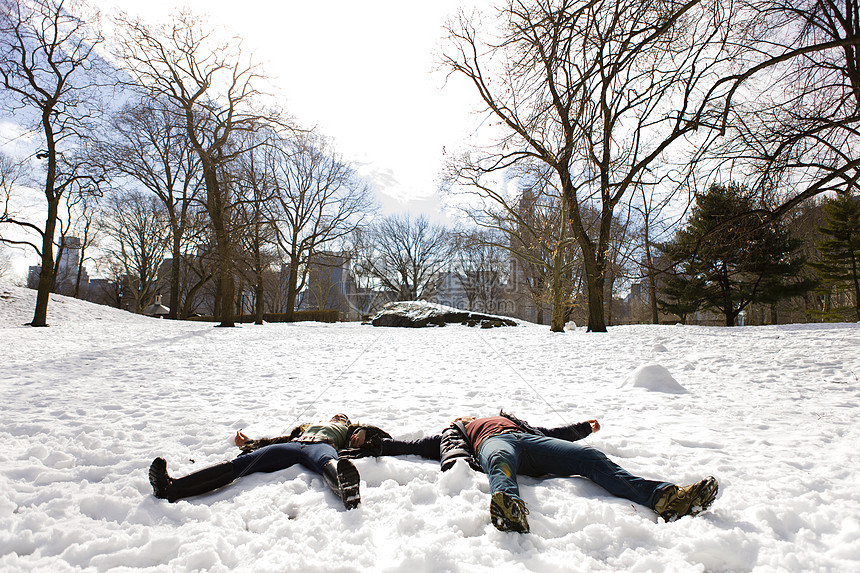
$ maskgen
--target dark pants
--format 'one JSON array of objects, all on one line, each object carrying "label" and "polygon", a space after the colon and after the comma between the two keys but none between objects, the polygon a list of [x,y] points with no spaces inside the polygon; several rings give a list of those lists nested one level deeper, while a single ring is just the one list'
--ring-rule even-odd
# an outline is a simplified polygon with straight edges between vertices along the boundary
[{"label": "dark pants", "polygon": [[338,458],[338,454],[334,447],[326,443],[310,443],[286,442],[263,447],[252,452],[238,457],[232,461],[235,479],[251,473],[263,472],[268,473],[288,468],[296,464],[300,464],[311,471],[322,474],[322,469],[326,462]]},{"label": "dark pants", "polygon": [[652,508],[658,497],[659,492],[672,484],[644,479],[631,474],[607,458],[605,454],[594,448],[555,438],[524,433],[507,433],[489,437],[480,444],[479,460],[484,471],[488,474],[491,492],[502,491],[519,499],[519,491],[516,478],[518,473],[535,477],[551,474],[561,476],[571,476],[576,475],[586,477],[612,494]]}]

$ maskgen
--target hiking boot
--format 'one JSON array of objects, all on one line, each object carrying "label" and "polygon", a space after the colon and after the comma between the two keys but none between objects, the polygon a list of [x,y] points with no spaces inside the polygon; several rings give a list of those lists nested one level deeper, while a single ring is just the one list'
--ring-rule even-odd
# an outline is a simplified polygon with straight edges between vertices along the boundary
[{"label": "hiking boot", "polygon": [[336,460],[331,460],[325,463],[322,469],[322,473],[328,486],[341,500],[347,510],[353,509],[359,506],[360,502],[360,477],[357,469],[350,460],[341,458]]},{"label": "hiking boot", "polygon": [[707,478],[694,484],[683,487],[673,485],[667,488],[654,505],[654,511],[667,522],[674,521],[681,517],[689,515],[693,516],[708,509],[714,501],[718,492],[718,483],[712,475]]},{"label": "hiking boot", "polygon": [[522,500],[509,495],[501,491],[497,491],[492,494],[490,507],[491,521],[496,528],[501,531],[512,531],[522,533],[529,533],[529,527],[526,516],[529,512]]},{"label": "hiking boot", "polygon": [[156,498],[163,499],[167,499],[169,490],[172,480],[167,473],[166,466],[166,459],[159,457],[152,461],[149,471],[149,480],[153,490],[153,494]]},{"label": "hiking boot", "polygon": [[168,475],[164,458],[159,457],[152,461],[149,471],[149,480],[152,487],[154,496],[161,499],[166,499],[172,503],[180,499],[198,495],[209,492],[229,484],[234,480],[233,466],[229,461],[205,468],[180,478],[172,478]]}]

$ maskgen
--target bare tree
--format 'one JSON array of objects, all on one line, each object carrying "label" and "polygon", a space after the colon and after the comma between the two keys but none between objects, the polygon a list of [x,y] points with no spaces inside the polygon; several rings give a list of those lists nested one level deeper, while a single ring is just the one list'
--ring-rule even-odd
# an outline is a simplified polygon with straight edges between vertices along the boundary
[{"label": "bare tree", "polygon": [[[631,201],[631,194],[645,182],[655,184],[669,176],[667,152],[684,144],[699,128],[718,127],[726,89],[714,89],[731,65],[734,54],[727,40],[733,23],[731,7],[715,1],[670,1],[610,0],[602,3],[572,0],[508,0],[500,10],[501,34],[497,40],[483,41],[476,22],[464,17],[449,26],[449,45],[444,59],[450,70],[470,80],[491,115],[498,119],[503,133],[495,152],[464,157],[460,171],[476,174],[491,174],[527,158],[545,163],[556,173],[568,213],[569,225],[582,253],[588,294],[588,330],[605,331],[604,287],[612,218],[618,205]],[[586,205],[599,214],[599,224],[590,231],[582,211]]]},{"label": "bare tree", "polygon": [[316,310],[338,310],[344,318],[348,318],[352,311],[350,296],[350,269],[351,263],[348,252],[327,252],[321,251],[315,253],[309,263],[309,268],[306,294],[304,298],[305,304],[313,305]]},{"label": "bare tree", "polygon": [[420,216],[414,220],[408,215],[391,215],[380,220],[372,226],[374,257],[370,271],[380,286],[394,293],[398,300],[420,300],[432,294],[439,274],[448,263],[453,245],[450,231],[444,226],[430,223],[426,217]]},{"label": "bare tree", "polygon": [[549,304],[552,314],[550,323],[552,332],[562,332],[576,298],[575,278],[581,274],[581,256],[575,242],[568,229],[567,216],[568,210],[563,207],[565,201],[550,169],[536,162],[521,161],[508,172],[508,181],[516,183],[514,192],[505,187],[484,183],[479,171],[453,166],[449,181],[468,184],[465,188],[467,194],[475,195],[463,212],[478,226],[494,232],[490,235],[499,241],[494,245],[509,251],[513,262],[510,288],[516,290],[525,288],[531,301],[537,310],[537,322],[542,323],[544,306]]},{"label": "bare tree", "polygon": [[505,241],[504,236],[491,230],[475,229],[457,233],[455,251],[456,276],[464,290],[470,310],[488,312],[496,312],[503,314],[500,303],[503,296],[510,256],[509,250],[501,246]]},{"label": "bare tree", "polygon": [[259,325],[263,324],[263,316],[265,311],[266,289],[271,283],[266,277],[277,259],[276,244],[276,229],[269,216],[269,204],[274,200],[275,174],[275,165],[279,154],[275,147],[265,142],[258,145],[250,145],[251,149],[240,158],[236,167],[234,183],[241,199],[237,207],[237,214],[240,220],[239,242],[244,256],[239,256],[239,264],[247,280],[251,283],[253,296],[255,323]]},{"label": "bare tree", "polygon": [[316,253],[344,239],[364,223],[366,216],[374,210],[371,194],[367,186],[357,178],[354,170],[337,155],[329,150],[325,140],[312,134],[301,134],[289,141],[283,141],[280,147],[281,157],[275,165],[273,208],[271,218],[275,225],[277,242],[289,265],[287,304],[285,311],[289,321],[295,309],[297,292],[304,286],[308,261]]},{"label": "bare tree", "polygon": [[93,129],[91,124],[98,112],[97,81],[93,72],[100,62],[95,50],[102,41],[101,35],[92,25],[98,15],[90,12],[81,17],[87,10],[83,2],[56,0],[1,0],[0,5],[0,76],[18,120],[31,121],[41,134],[43,147],[36,151],[35,157],[45,162],[43,187],[47,210],[43,224],[7,215],[1,223],[16,225],[32,234],[37,239],[19,241],[32,247],[41,258],[41,271],[32,326],[46,326],[49,295],[55,280],[54,242],[60,201],[66,193],[86,193],[101,177],[88,172],[89,165],[79,150]]},{"label": "bare tree", "polygon": [[102,228],[97,218],[98,216],[96,210],[90,207],[88,201],[81,211],[81,213],[77,220],[75,231],[80,240],[81,247],[79,257],[79,262],[76,274],[74,296],[77,298],[81,298],[86,294],[81,292],[81,285],[86,261],[94,261],[93,256],[86,254],[91,247],[98,247]]},{"label": "bare tree", "polygon": [[[65,195],[63,199],[64,207],[57,220],[58,239],[55,243],[56,250],[55,277],[52,292],[56,292],[81,299],[81,288],[85,262],[92,259],[87,256],[87,252],[98,240],[101,228],[98,220],[98,196],[74,193]],[[70,251],[77,251],[73,258]]]},{"label": "bare tree", "polygon": [[[814,198],[801,204],[790,212],[786,220],[791,236],[801,240],[798,253],[809,261],[816,261],[820,258],[819,244],[825,237],[822,229],[826,224],[822,198]],[[816,290],[804,293],[800,306],[802,311],[802,322],[813,322],[820,321],[826,310],[830,310],[831,292],[831,285],[820,284]],[[807,266],[801,274],[801,279],[812,279],[817,278],[817,273],[813,267]]]},{"label": "bare tree", "polygon": [[197,156],[189,144],[184,126],[177,121],[177,116],[168,102],[144,96],[123,107],[111,121],[112,141],[103,143],[99,149],[99,156],[112,172],[115,191],[120,191],[129,181],[150,191],[164,204],[171,231],[171,268],[169,288],[170,306],[169,318],[179,318],[183,302],[181,296],[182,262],[188,253],[189,241],[187,236],[192,218],[192,212],[202,184]]},{"label": "bare tree", "polygon": [[95,292],[89,292],[89,300],[101,304],[105,304],[116,308],[130,310],[129,300],[123,298],[128,281],[128,276],[124,265],[121,259],[113,256],[110,252],[103,251],[95,261],[97,270],[106,280],[100,282]]},{"label": "bare tree", "polygon": [[139,314],[154,301],[157,288],[158,270],[164,259],[169,237],[169,225],[163,204],[156,198],[148,194],[138,193],[129,193],[122,195],[115,195],[111,198],[108,216],[108,233],[113,242],[106,250],[112,258],[120,262],[124,270],[129,289],[135,301],[135,312]]},{"label": "bare tree", "polygon": [[2,206],[0,206],[0,248],[5,244],[20,245],[20,244],[29,245],[26,241],[22,241],[9,236],[4,237],[3,231],[6,227],[5,223],[21,219],[16,213],[12,205],[15,188],[23,175],[24,171],[24,166],[16,162],[10,157],[0,151],[0,202],[2,202]]},{"label": "bare tree", "polygon": [[235,203],[226,179],[229,163],[245,151],[236,135],[281,122],[277,114],[260,112],[255,107],[260,94],[254,86],[261,78],[259,68],[244,57],[239,38],[221,42],[191,14],[184,12],[174,17],[171,23],[155,28],[127,18],[121,18],[124,34],[120,55],[138,88],[145,90],[152,98],[169,102],[185,132],[189,145],[199,159],[206,195],[205,205],[209,216],[218,267],[220,326],[234,326],[235,300],[235,265],[236,241],[233,227]]},{"label": "bare tree", "polygon": [[786,215],[798,204],[821,193],[832,192],[850,195],[857,192],[860,175],[860,136],[857,129],[860,120],[860,0],[755,0],[744,3],[745,13],[750,22],[745,40],[760,61],[753,70],[766,70],[767,76],[758,82],[748,81],[748,102],[735,110],[728,141],[717,152],[733,160],[735,168],[756,178],[756,187],[774,217]]},{"label": "bare tree", "polygon": [[0,245],[0,282],[11,276],[12,270],[11,257],[6,248],[1,242]]},{"label": "bare tree", "polygon": [[616,293],[631,284],[632,280],[638,276],[640,270],[635,258],[639,250],[637,237],[640,231],[631,215],[632,206],[628,206],[626,213],[617,212],[612,218],[609,243],[609,250],[607,254],[605,290],[606,312],[607,324],[614,325]]},{"label": "bare tree", "polygon": [[349,235],[344,251],[350,260],[350,269],[349,278],[351,282],[349,290],[349,297],[350,310],[354,310],[361,319],[368,318],[393,299],[391,294],[383,288],[374,271],[378,254],[374,246],[374,233],[372,228],[359,228]]},{"label": "bare tree", "polygon": [[184,319],[201,309],[207,299],[206,290],[211,284],[217,273],[217,261],[212,252],[211,232],[205,211],[195,211],[191,218],[191,222],[188,228],[188,236],[190,240],[188,251],[182,258],[180,292],[180,298],[183,302],[178,317]]},{"label": "bare tree", "polygon": [[658,293],[658,279],[661,273],[667,271],[668,263],[664,269],[657,263],[661,258],[656,251],[656,246],[666,229],[666,222],[661,219],[662,212],[667,206],[671,196],[657,197],[642,187],[639,194],[641,204],[633,204],[633,209],[638,212],[641,223],[639,236],[642,255],[641,276],[646,280],[648,308],[651,324],[659,324]]}]

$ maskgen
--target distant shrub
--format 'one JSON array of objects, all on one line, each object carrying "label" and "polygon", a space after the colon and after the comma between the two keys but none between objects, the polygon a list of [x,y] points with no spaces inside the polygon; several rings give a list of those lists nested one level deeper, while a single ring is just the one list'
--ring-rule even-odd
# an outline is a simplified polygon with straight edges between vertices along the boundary
[{"label": "distant shrub", "polygon": [[[292,322],[313,321],[319,322],[334,323],[339,321],[340,313],[338,310],[320,310],[315,311],[298,311],[294,312]],[[264,322],[289,322],[286,317],[286,313],[264,313],[263,318]],[[256,319],[254,314],[246,314],[241,317],[234,317],[235,322],[248,323],[253,323]],[[190,321],[213,322],[218,322],[213,316],[193,316],[186,319]]]},{"label": "distant shrub", "polygon": [[[292,322],[313,321],[319,322],[334,323],[338,321],[341,313],[337,310],[318,310],[316,311],[297,311],[293,313]],[[285,313],[264,313],[263,318],[264,322],[289,322]],[[255,315],[246,315],[242,317],[242,323],[250,323],[255,321]]]},{"label": "distant shrub", "polygon": [[197,316],[190,316],[183,320],[193,321],[208,322],[215,322],[215,318],[212,316],[204,316],[201,315]]}]

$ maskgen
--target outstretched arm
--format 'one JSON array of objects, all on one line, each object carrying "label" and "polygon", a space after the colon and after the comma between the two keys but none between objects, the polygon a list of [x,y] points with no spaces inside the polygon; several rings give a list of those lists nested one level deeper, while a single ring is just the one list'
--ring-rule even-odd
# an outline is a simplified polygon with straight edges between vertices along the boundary
[{"label": "outstretched arm", "polygon": [[251,439],[240,431],[234,436],[234,444],[241,449],[243,454],[251,452],[264,446],[291,441],[299,436],[302,432],[305,426],[303,425],[293,429],[289,435],[272,438]]},{"label": "outstretched arm", "polygon": [[440,449],[441,435],[436,435],[414,440],[408,440],[386,439],[382,440],[382,447],[381,452],[377,455],[384,456],[415,455],[428,459],[440,460]]}]

